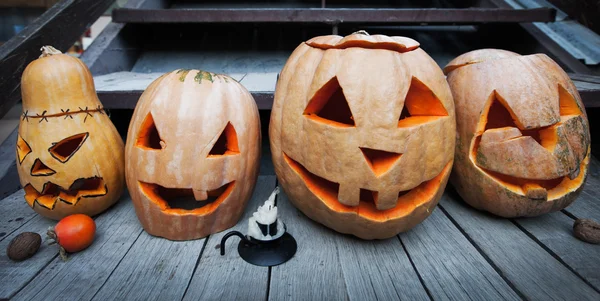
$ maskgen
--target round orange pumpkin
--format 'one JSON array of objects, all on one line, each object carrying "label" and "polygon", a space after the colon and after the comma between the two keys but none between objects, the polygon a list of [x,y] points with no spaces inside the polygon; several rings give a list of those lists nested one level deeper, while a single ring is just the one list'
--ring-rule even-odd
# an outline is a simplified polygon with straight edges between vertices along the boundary
[{"label": "round orange pumpkin", "polygon": [[175,240],[197,239],[229,228],[237,223],[253,190],[258,175],[261,139],[259,113],[251,94],[240,84],[230,77],[197,70],[182,70],[169,72],[153,82],[143,93],[136,107],[129,127],[126,148],[126,180],[138,218],[146,231],[153,235]]},{"label": "round orange pumpkin", "polygon": [[457,118],[457,139],[454,171],[451,181],[463,199],[474,207],[505,217],[534,216],[564,208],[574,201],[581,190],[587,174],[590,151],[590,137],[587,116],[577,90],[565,72],[551,59],[543,54],[522,56],[508,51],[493,49],[483,49],[463,54],[449,63],[445,68],[455,102]]},{"label": "round orange pumpkin", "polygon": [[280,184],[295,206],[312,219],[339,232],[352,234],[364,239],[379,239],[388,238],[411,228],[422,221],[432,212],[443,192],[451,170],[454,153],[455,133],[454,107],[450,91],[441,69],[419,46],[418,42],[409,38],[374,35],[360,32],[344,37],[334,35],[317,37],[298,45],[281,72],[276,90],[269,131],[273,162]]},{"label": "round orange pumpkin", "polygon": [[104,110],[96,94],[92,77],[88,68],[78,59],[62,53],[50,46],[42,47],[42,55],[27,66],[22,75],[21,84],[23,112],[19,125],[16,149],[17,168],[20,180],[25,192],[25,200],[38,213],[46,217],[57,220],[72,214],[80,213],[93,216],[103,211],[116,202],[122,193],[125,185],[123,152],[124,144],[119,134]]}]

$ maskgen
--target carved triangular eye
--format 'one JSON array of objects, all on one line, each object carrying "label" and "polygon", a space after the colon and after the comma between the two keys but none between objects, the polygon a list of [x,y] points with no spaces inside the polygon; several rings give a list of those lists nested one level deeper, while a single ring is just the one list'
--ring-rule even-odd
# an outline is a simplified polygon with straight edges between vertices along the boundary
[{"label": "carved triangular eye", "polygon": [[433,92],[433,91],[417,78],[413,77],[411,83],[411,85],[406,95],[403,109],[399,118],[398,127],[410,127],[429,122],[448,115],[447,111],[441,102]]},{"label": "carved triangular eye", "polygon": [[158,131],[151,113],[149,113],[144,120],[140,128],[136,141],[136,146],[144,149],[151,150],[160,150],[164,148],[165,144],[161,138]]},{"label": "carved triangular eye", "polygon": [[559,100],[560,112],[560,116],[573,115],[581,115],[582,112],[577,103],[575,99],[563,86],[559,84],[558,86],[559,92]]},{"label": "carved triangular eye", "polygon": [[365,159],[375,175],[379,177],[390,169],[394,164],[401,156],[401,153],[397,153],[391,152],[360,147]]},{"label": "carved triangular eye", "polygon": [[22,163],[27,155],[32,152],[31,148],[30,147],[26,141],[20,136],[18,136],[17,145],[16,144],[17,156],[20,164]]},{"label": "carved triangular eye", "polygon": [[336,77],[334,77],[320,88],[309,102],[303,114],[315,121],[339,127],[354,127],[355,125],[354,119],[346,98],[341,87]]},{"label": "carved triangular eye", "polygon": [[209,157],[214,156],[228,155],[232,155],[239,154],[239,149],[237,135],[235,129],[229,121],[226,126],[221,133],[219,137],[214,145],[208,155]]},{"label": "carved triangular eye", "polygon": [[32,176],[48,176],[53,174],[57,172],[47,166],[38,158],[38,160],[37,158],[32,166],[31,173]]},{"label": "carved triangular eye", "polygon": [[62,163],[66,162],[78,151],[89,135],[89,133],[81,133],[66,138],[58,142],[53,144],[48,150],[53,157]]}]

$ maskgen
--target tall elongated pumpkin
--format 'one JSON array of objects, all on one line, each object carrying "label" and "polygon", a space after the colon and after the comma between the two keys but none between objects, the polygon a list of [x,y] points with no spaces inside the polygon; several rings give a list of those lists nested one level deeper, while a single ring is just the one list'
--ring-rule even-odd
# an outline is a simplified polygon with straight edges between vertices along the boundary
[{"label": "tall elongated pumpkin", "polygon": [[240,84],[228,76],[197,70],[178,70],[166,74],[153,82],[143,93],[136,107],[130,124],[126,146],[126,173],[127,183],[139,220],[148,233],[174,240],[197,239],[229,228],[236,224],[244,210],[257,180],[261,145],[260,122],[257,106],[249,92]]},{"label": "tall elongated pumpkin", "polygon": [[465,201],[475,207],[505,217],[534,216],[561,209],[573,202],[583,187],[587,173],[590,153],[590,136],[586,113],[577,90],[567,75],[557,64],[544,54],[522,56],[508,51],[493,49],[484,49],[466,53],[454,59],[445,68],[456,105],[457,123],[457,137],[455,167],[451,181]]},{"label": "tall elongated pumpkin", "polygon": [[42,55],[27,66],[22,75],[21,86],[23,106],[23,114],[19,124],[18,139],[16,146],[17,168],[20,180],[25,192],[25,200],[39,214],[57,220],[71,214],[82,213],[93,216],[103,211],[116,202],[123,191],[125,183],[124,176],[123,141],[105,112],[96,94],[90,70],[78,59],[61,53],[50,46],[42,48]]},{"label": "tall elongated pumpkin", "polygon": [[434,209],[443,192],[451,170],[454,153],[455,131],[454,109],[451,93],[440,68],[419,46],[419,42],[403,37],[390,37],[359,32],[348,36],[321,36],[300,44],[288,59],[277,84],[269,131],[273,161],[278,179],[293,204],[309,217],[337,231],[368,239],[388,238],[411,228],[425,219]]}]

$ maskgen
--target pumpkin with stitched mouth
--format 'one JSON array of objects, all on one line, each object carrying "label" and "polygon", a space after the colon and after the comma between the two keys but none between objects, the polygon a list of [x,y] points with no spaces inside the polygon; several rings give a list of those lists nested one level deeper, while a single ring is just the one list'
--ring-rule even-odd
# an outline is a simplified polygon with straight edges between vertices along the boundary
[{"label": "pumpkin with stitched mouth", "polygon": [[449,63],[444,69],[455,100],[457,119],[457,137],[455,167],[451,181],[464,200],[474,207],[505,217],[535,216],[562,209],[574,201],[582,189],[587,174],[590,154],[590,134],[586,113],[577,90],[566,73],[551,59],[543,54],[538,54],[522,56],[516,53],[495,49],[482,49],[463,54]]},{"label": "pumpkin with stitched mouth", "polygon": [[237,223],[251,195],[258,176],[261,139],[259,113],[253,97],[243,86],[230,77],[199,70],[180,69],[166,74],[156,80],[145,90],[136,106],[129,128],[126,146],[126,180],[138,218],[144,228],[149,234],[173,240],[184,240],[197,239],[229,228]]},{"label": "pumpkin with stitched mouth", "polygon": [[93,216],[105,210],[116,202],[124,190],[125,183],[124,176],[123,141],[98,100],[90,70],[78,59],[62,53],[50,46],[44,46],[42,50],[42,55],[27,66],[22,75],[21,86],[23,105],[23,113],[19,125],[16,147],[17,168],[21,184],[24,188],[26,202],[38,213],[46,217],[57,220],[72,214],[81,213]]},{"label": "pumpkin with stitched mouth", "polygon": [[344,37],[334,35],[316,37],[299,45],[285,64],[277,84],[269,131],[273,162],[280,183],[293,204],[310,218],[339,232],[351,234],[364,239],[384,239],[410,229],[425,219],[434,209],[443,192],[451,171],[454,153],[455,133],[454,107],[450,91],[441,69],[426,52],[419,48],[419,43],[409,38],[367,34],[363,31]]}]

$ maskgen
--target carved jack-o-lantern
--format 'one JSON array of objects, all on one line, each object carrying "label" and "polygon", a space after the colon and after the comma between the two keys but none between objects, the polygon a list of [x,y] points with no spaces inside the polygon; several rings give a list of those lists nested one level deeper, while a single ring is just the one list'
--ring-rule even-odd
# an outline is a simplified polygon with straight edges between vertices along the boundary
[{"label": "carved jack-o-lantern", "polygon": [[433,210],[442,194],[451,170],[454,152],[455,132],[454,108],[450,91],[440,68],[412,39],[401,37],[374,36],[358,33],[346,37],[334,36],[315,37],[297,47],[283,69],[277,85],[270,126],[270,141],[275,169],[282,186],[295,206],[311,218],[339,232],[352,234],[365,239],[387,238],[411,228],[426,218]]},{"label": "carved jack-o-lantern", "polygon": [[82,213],[92,216],[101,212],[116,202],[124,189],[123,141],[101,106],[96,94],[92,77],[88,69],[79,59],[63,54],[51,47],[44,47],[42,56],[28,65],[23,74],[21,84],[23,107],[23,116],[19,123],[18,138],[16,146],[17,168],[27,203],[39,214],[57,220],[71,214]]},{"label": "carved jack-o-lantern", "polygon": [[562,209],[571,203],[582,189],[588,169],[590,145],[590,137],[587,117],[578,92],[566,73],[550,58],[542,54],[523,56],[503,50],[483,49],[461,55],[448,64],[445,69],[455,102],[457,114],[457,143],[454,174],[451,181],[465,201],[475,207],[504,217],[533,216]]},{"label": "carved jack-o-lantern", "polygon": [[261,137],[258,109],[250,93],[239,83],[227,76],[196,70],[178,70],[166,74],[152,83],[143,93],[136,107],[130,124],[126,146],[126,181],[139,219],[147,233],[173,240],[184,240],[200,238],[230,228],[238,221],[252,192],[258,176]]}]

